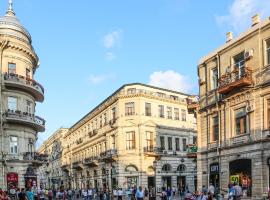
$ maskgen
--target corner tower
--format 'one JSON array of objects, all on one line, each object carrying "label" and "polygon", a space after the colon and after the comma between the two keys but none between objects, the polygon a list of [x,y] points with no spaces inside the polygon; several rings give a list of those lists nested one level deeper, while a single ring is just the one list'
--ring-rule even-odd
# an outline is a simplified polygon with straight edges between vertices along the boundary
[{"label": "corner tower", "polygon": [[45,132],[45,120],[35,115],[35,110],[36,102],[44,102],[44,87],[35,80],[34,75],[38,67],[38,57],[35,52],[32,43],[31,37],[29,33],[22,25],[16,16],[13,7],[13,1],[9,0],[9,5],[6,14],[0,18],[0,72],[1,76],[0,81],[0,156],[0,187],[9,190],[13,187],[23,188],[37,185],[35,168],[45,160],[45,156],[37,154],[35,150],[35,145],[38,136],[38,132]]}]

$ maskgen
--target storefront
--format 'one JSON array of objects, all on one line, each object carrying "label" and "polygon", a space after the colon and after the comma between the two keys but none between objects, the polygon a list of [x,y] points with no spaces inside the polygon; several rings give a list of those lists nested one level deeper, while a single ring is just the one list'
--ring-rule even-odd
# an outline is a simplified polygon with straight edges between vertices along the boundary
[{"label": "storefront", "polygon": [[209,184],[212,184],[215,188],[219,188],[220,179],[219,174],[219,163],[212,163],[210,166]]},{"label": "storefront", "polygon": [[24,177],[25,179],[25,188],[36,188],[37,186],[37,175],[35,173],[33,168],[32,167],[28,167],[26,171],[26,173]]},{"label": "storefront", "polygon": [[230,173],[230,182],[239,184],[242,187],[243,191],[243,196],[249,196],[249,197],[253,194],[251,193],[252,189],[252,182],[251,163],[251,159],[239,159],[237,160],[231,161],[229,165]]}]

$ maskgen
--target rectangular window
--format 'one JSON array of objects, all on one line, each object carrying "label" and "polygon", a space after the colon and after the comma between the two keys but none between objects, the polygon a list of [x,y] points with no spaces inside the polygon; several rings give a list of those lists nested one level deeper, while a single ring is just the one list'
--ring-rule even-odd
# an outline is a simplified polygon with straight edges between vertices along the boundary
[{"label": "rectangular window", "polygon": [[245,73],[245,63],[244,52],[242,52],[237,55],[233,57],[234,63],[234,69],[232,70],[237,70],[238,72],[238,78],[241,78]]},{"label": "rectangular window", "polygon": [[116,107],[112,108],[112,120],[115,121],[116,119]]},{"label": "rectangular window", "polygon": [[168,119],[172,119],[172,107],[167,107],[167,117]]},{"label": "rectangular window", "polygon": [[126,149],[129,150],[135,149],[135,132],[133,131],[131,132],[127,132],[126,135]]},{"label": "rectangular window", "polygon": [[218,72],[217,68],[215,68],[211,70],[211,89],[216,89],[218,86]]},{"label": "rectangular window", "polygon": [[247,127],[246,112],[245,107],[235,110],[235,127],[236,135],[238,135],[246,133],[247,129]]},{"label": "rectangular window", "polygon": [[182,140],[183,151],[186,151],[187,149],[187,140],[188,139],[184,138]]},{"label": "rectangular window", "polygon": [[178,96],[170,95],[170,99],[178,101],[179,100]]},{"label": "rectangular window", "polygon": [[26,68],[26,78],[29,78],[30,80],[31,76],[31,72],[29,68]]},{"label": "rectangular window", "polygon": [[180,151],[180,143],[179,138],[175,138],[175,149],[176,151]]},{"label": "rectangular window", "polygon": [[267,121],[268,129],[270,129],[270,99],[268,100],[267,101]]},{"label": "rectangular window", "polygon": [[153,132],[146,132],[146,146],[148,150],[153,149]]},{"label": "rectangular window", "polygon": [[100,118],[99,127],[102,128],[102,116],[100,116]]},{"label": "rectangular window", "polygon": [[160,146],[161,150],[165,150],[165,140],[163,136],[160,136]]},{"label": "rectangular window", "polygon": [[13,154],[18,154],[18,137],[14,136],[10,136],[10,153]]},{"label": "rectangular window", "polygon": [[145,103],[145,115],[147,116],[151,116],[151,103]]},{"label": "rectangular window", "polygon": [[186,121],[186,110],[185,109],[181,109],[181,117],[182,121]]},{"label": "rectangular window", "polygon": [[130,88],[127,90],[127,94],[135,94],[136,92],[136,88]]},{"label": "rectangular window", "polygon": [[267,65],[270,65],[270,40],[269,38],[266,42],[266,51],[267,61]]},{"label": "rectangular window", "polygon": [[98,129],[98,121],[99,120],[95,119],[95,129]]},{"label": "rectangular window", "polygon": [[197,146],[197,137],[195,136],[193,136],[193,144],[196,144]]},{"label": "rectangular window", "polygon": [[174,118],[175,120],[179,120],[179,109],[178,108],[174,108]]},{"label": "rectangular window", "polygon": [[17,110],[17,98],[15,97],[8,97],[8,108],[9,110],[13,110],[13,111]]},{"label": "rectangular window", "polygon": [[104,113],[104,126],[107,125],[107,113]]},{"label": "rectangular window", "polygon": [[219,118],[218,116],[214,116],[212,119],[212,134],[211,141],[217,141],[219,138]]},{"label": "rectangular window", "polygon": [[172,150],[172,137],[168,137],[168,150]]},{"label": "rectangular window", "polygon": [[160,105],[158,106],[159,110],[159,116],[160,118],[164,118],[164,106],[162,105]]},{"label": "rectangular window", "polygon": [[129,103],[125,103],[125,115],[128,116],[136,114],[135,113],[135,103],[133,102],[127,102]]},{"label": "rectangular window", "polygon": [[14,63],[8,63],[8,73],[11,74],[16,74],[16,64]]},{"label": "rectangular window", "polygon": [[32,102],[27,100],[26,103],[26,112],[30,114],[33,114],[32,107]]},{"label": "rectangular window", "polygon": [[157,92],[157,96],[163,98],[165,98],[166,95],[163,93]]},{"label": "rectangular window", "polygon": [[112,135],[111,137],[111,141],[112,149],[115,149],[116,148],[115,139],[115,135]]}]

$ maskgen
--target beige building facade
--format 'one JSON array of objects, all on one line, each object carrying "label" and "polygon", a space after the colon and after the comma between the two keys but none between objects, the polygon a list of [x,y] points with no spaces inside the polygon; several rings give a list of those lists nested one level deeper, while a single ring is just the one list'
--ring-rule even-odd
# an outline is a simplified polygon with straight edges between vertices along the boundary
[{"label": "beige building facade", "polygon": [[56,189],[63,185],[63,172],[61,168],[62,162],[62,154],[64,143],[64,138],[65,134],[69,131],[65,128],[59,128],[56,132],[51,135],[42,145],[38,150],[38,153],[48,155],[46,163],[43,163],[43,165],[39,167],[37,173],[39,178],[38,182],[39,186],[43,186],[45,188],[51,188]]},{"label": "beige building facade", "polygon": [[[239,183],[243,189],[244,195],[252,199],[261,198],[267,191],[269,187],[270,143],[270,134],[269,130],[270,124],[270,89],[269,85],[270,81],[270,19],[261,22],[257,14],[252,19],[252,27],[234,39],[231,32],[227,34],[227,42],[216,50],[207,55],[201,59],[198,66],[199,86],[199,100],[196,112],[197,116],[198,130],[198,144],[199,148],[198,157],[198,187],[200,188],[204,185],[208,186],[212,183],[224,193],[226,193],[228,183],[233,182]],[[190,109],[195,108],[194,104],[190,103]]]},{"label": "beige building facade", "polygon": [[0,75],[0,126],[0,146],[1,150],[0,159],[0,188],[7,190],[17,187],[22,188],[37,185],[37,179],[36,168],[46,159],[45,155],[37,154],[35,150],[35,144],[38,136],[38,132],[43,132],[45,129],[45,120],[35,115],[35,110],[36,102],[43,102],[44,98],[44,88],[34,79],[34,75],[38,67],[38,57],[33,49],[31,36],[18,20],[13,9],[12,1],[9,1],[9,6],[5,16],[0,17]]},{"label": "beige building facade", "polygon": [[70,128],[64,137],[64,143],[62,155],[62,160],[63,180],[65,187],[80,188],[89,186],[101,189],[105,187],[112,188],[117,187],[128,188],[133,186],[154,187],[156,181],[158,192],[163,187],[180,187],[194,191],[197,179],[196,174],[196,154],[192,153],[193,147],[196,142],[196,120],[193,115],[187,113],[187,104],[186,97],[193,98],[189,95],[143,84],[137,83],[124,85],[120,88]]}]

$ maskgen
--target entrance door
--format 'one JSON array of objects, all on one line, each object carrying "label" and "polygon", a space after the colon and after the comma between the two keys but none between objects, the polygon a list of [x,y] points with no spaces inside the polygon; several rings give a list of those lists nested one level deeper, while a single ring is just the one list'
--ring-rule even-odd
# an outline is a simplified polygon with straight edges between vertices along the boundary
[{"label": "entrance door", "polygon": [[148,177],[148,188],[151,188],[155,187],[155,177]]},{"label": "entrance door", "polygon": [[171,177],[169,176],[165,176],[167,177],[162,177],[162,186],[166,188],[167,190],[168,187],[172,188],[171,183]]},{"label": "entrance door", "polygon": [[234,182],[242,185],[243,192],[243,196],[251,196],[252,187],[252,183],[251,164],[251,159],[239,159],[237,160],[231,161],[229,165],[230,169],[230,182]]},{"label": "entrance door", "polygon": [[181,191],[185,191],[186,189],[186,176],[178,176],[177,179],[177,185],[179,190]]}]

